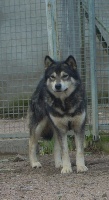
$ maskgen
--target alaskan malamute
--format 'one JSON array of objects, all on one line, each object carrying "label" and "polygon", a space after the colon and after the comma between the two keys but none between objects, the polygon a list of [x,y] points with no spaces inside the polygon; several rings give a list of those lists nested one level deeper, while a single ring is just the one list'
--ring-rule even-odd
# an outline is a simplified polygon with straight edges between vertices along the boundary
[{"label": "alaskan malamute", "polygon": [[43,77],[39,83],[31,99],[28,113],[29,119],[29,128],[30,132],[29,147],[29,154],[31,166],[40,168],[41,164],[38,159],[37,151],[38,141],[40,137],[46,138],[50,138],[54,137],[55,144],[54,145],[54,151],[55,167],[57,168],[62,167],[61,173],[68,173],[72,172],[72,169],[68,151],[67,136],[67,131],[72,130],[75,136],[76,150],[76,160],[77,172],[84,172],[88,170],[85,165],[84,158],[84,149],[83,145],[84,141],[84,137],[86,116],[86,101],[84,89],[77,69],[77,65],[75,60],[73,56],[70,56],[64,61],[59,62],[55,61],[48,56],[45,56],[45,72]]}]

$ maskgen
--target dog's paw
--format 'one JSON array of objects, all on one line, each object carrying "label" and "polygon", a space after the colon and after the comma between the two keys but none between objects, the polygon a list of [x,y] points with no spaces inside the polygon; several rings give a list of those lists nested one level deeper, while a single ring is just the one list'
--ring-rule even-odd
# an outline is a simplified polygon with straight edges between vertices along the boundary
[{"label": "dog's paw", "polygon": [[77,173],[81,172],[79,173],[84,172],[88,171],[88,169],[85,165],[81,166],[77,166]]},{"label": "dog's paw", "polygon": [[32,168],[41,168],[42,166],[40,162],[36,162],[32,163]]},{"label": "dog's paw", "polygon": [[70,173],[72,172],[72,170],[71,166],[66,166],[62,168],[61,173],[61,174]]}]

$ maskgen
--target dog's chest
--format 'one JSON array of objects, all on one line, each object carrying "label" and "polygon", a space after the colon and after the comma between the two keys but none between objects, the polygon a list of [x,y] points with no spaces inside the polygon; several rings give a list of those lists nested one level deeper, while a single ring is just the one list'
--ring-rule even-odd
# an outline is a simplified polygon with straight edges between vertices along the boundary
[{"label": "dog's chest", "polygon": [[[86,113],[84,107],[82,110],[82,105],[80,109],[80,102],[75,100],[75,98],[71,99],[67,99],[64,101],[62,101],[59,99],[52,100],[52,103],[49,102],[51,101],[47,101],[47,110],[50,117],[54,125],[59,129],[66,131],[73,129],[74,129],[74,126],[78,126],[82,124],[85,118]],[[79,107],[79,111],[78,109]]]},{"label": "dog's chest", "polygon": [[59,117],[51,115],[50,116],[50,117],[54,125],[59,129],[66,129],[64,130],[68,129],[69,123],[70,125],[71,127],[71,123],[72,119],[66,116],[67,117],[63,116],[65,117]]},{"label": "dog's chest", "polygon": [[86,114],[85,111],[84,112],[80,114],[75,116],[76,117],[63,116],[65,117],[59,117],[51,115],[50,116],[50,117],[54,125],[59,129],[64,130],[62,131],[67,131],[73,129],[74,129],[75,126],[79,126],[77,127],[81,126],[81,125],[85,119]]}]

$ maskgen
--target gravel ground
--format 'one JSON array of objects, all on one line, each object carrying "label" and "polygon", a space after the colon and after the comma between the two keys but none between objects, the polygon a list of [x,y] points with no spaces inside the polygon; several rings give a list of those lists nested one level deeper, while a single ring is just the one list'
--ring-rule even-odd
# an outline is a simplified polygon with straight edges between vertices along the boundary
[{"label": "gravel ground", "polygon": [[20,159],[16,159],[16,155],[0,155],[0,191],[1,195],[0,196],[0,200],[19,200],[23,199],[28,200],[82,200],[109,200],[109,155],[99,154],[86,154],[85,156],[87,165],[89,169],[87,173],[77,174],[76,171],[75,161],[73,158],[75,158],[75,152],[72,157],[72,154],[71,157],[73,171],[71,174],[66,174],[64,175],[60,174],[60,169],[55,169],[53,155],[45,155],[40,157],[41,162],[43,166],[41,169],[31,169],[27,155]]}]

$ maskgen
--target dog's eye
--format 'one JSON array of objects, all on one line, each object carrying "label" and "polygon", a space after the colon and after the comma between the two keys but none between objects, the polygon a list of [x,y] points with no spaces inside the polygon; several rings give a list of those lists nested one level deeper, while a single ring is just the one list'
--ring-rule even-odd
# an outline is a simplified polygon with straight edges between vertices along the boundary
[{"label": "dog's eye", "polygon": [[69,76],[66,74],[62,76],[62,78],[67,79]]},{"label": "dog's eye", "polygon": [[53,76],[52,74],[50,77],[51,80],[54,80],[55,78],[54,74]]}]

